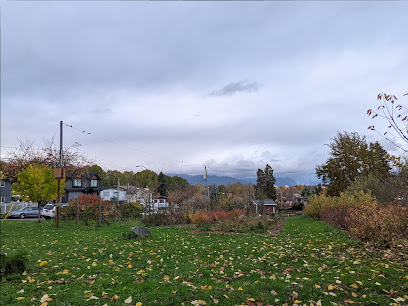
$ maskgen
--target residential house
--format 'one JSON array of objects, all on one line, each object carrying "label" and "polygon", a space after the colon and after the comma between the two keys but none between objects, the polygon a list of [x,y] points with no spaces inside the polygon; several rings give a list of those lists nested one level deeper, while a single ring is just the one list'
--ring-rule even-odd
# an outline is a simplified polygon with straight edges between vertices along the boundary
[{"label": "residential house", "polygon": [[79,195],[84,194],[95,194],[99,195],[99,193],[104,189],[100,185],[101,178],[95,173],[87,173],[79,177],[70,177],[66,179],[66,183],[65,194],[62,198],[62,203],[69,203],[72,199],[76,199]]},{"label": "residential house", "polygon": [[169,207],[169,203],[167,197],[161,196],[157,196],[159,197],[154,197],[153,202],[153,210],[155,213],[159,211]]},{"label": "residential house", "polygon": [[102,200],[107,201],[109,201],[116,204],[119,198],[119,204],[126,203],[127,201],[127,191],[122,188],[113,187],[109,188],[110,187],[105,187],[103,188],[107,188],[102,190],[100,194]]},{"label": "residential house", "polygon": [[149,194],[149,188],[142,188],[130,185],[123,185],[119,187],[126,191],[126,199],[128,203],[138,203],[142,205],[144,208],[149,203],[149,199],[152,200],[153,196],[151,192]]},{"label": "residential house", "polygon": [[256,206],[256,212],[258,215],[259,208],[259,204],[260,206],[262,201],[263,201],[264,207],[263,212],[264,210],[264,214],[274,214],[278,211],[276,211],[277,204],[274,200],[270,199],[265,199],[267,200],[253,200],[253,202]]},{"label": "residential house", "polygon": [[8,179],[3,179],[1,180],[0,181],[0,203],[7,203],[11,202],[12,198],[11,183],[12,182]]}]

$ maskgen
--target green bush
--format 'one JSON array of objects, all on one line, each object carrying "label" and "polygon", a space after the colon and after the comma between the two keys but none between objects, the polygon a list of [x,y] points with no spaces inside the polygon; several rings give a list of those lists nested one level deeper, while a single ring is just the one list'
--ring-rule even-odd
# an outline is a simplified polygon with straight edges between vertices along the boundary
[{"label": "green bush", "polygon": [[121,204],[118,208],[117,210],[119,214],[122,219],[134,219],[140,217],[141,212],[143,211],[143,207],[138,203],[128,203],[124,204]]},{"label": "green bush", "polygon": [[324,195],[315,195],[310,198],[310,202],[304,209],[305,215],[321,220],[322,219],[322,215],[326,210],[361,207],[366,205],[370,205],[371,203],[375,203],[375,199],[372,197],[370,192],[366,193],[361,191],[359,192],[349,193],[347,192],[341,193],[339,197],[332,197]]},{"label": "green bush", "polygon": [[20,253],[16,253],[18,254],[8,256],[5,254],[0,254],[0,279],[4,276],[17,273],[19,274],[23,273],[26,269],[26,265],[28,261],[26,256]]}]

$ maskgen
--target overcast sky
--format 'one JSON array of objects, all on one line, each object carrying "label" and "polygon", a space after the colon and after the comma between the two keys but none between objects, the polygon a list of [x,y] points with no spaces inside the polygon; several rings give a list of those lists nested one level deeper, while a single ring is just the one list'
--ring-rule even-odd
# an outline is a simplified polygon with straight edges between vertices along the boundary
[{"label": "overcast sky", "polygon": [[[209,174],[243,177],[255,177],[257,168],[264,168],[268,162],[275,170],[275,176],[282,177],[288,176],[303,184],[315,182],[315,167],[328,158],[328,144],[338,131],[358,132],[372,141],[381,140],[378,135],[366,129],[371,124],[381,125],[379,121],[374,122],[366,114],[366,110],[377,106],[376,96],[380,92],[393,93],[406,103],[402,95],[408,91],[408,1],[372,1],[218,2],[37,1],[2,1],[1,7],[1,157],[22,140],[31,139],[40,147],[45,139],[58,137],[60,120],[64,121],[64,144],[80,143],[79,149],[105,169],[140,171],[134,166],[142,165],[157,172],[172,173],[203,174],[205,165],[209,166]],[[395,149],[387,143],[380,141],[389,150]]]}]

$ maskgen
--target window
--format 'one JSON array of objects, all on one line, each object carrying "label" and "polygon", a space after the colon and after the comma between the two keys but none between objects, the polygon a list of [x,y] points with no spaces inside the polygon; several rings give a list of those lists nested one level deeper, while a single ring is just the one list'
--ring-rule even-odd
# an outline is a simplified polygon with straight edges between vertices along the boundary
[{"label": "window", "polygon": [[5,187],[5,181],[0,181],[0,187]]},{"label": "window", "polygon": [[4,196],[0,196],[0,203],[4,203],[5,201],[5,197]]},{"label": "window", "polygon": [[98,187],[98,180],[96,179],[91,179],[91,187]]},{"label": "window", "polygon": [[82,180],[80,179],[73,179],[73,187],[82,187]]}]

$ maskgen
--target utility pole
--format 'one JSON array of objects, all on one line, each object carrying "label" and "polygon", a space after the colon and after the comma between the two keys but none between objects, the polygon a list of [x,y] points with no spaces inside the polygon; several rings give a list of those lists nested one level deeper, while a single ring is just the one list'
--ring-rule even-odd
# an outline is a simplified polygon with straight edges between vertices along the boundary
[{"label": "utility pole", "polygon": [[63,121],[60,121],[60,156],[59,160],[60,174],[58,177],[58,187],[57,202],[56,221],[56,227],[59,228],[60,211],[61,195],[60,188],[61,190],[61,180],[64,172],[63,169]]},{"label": "utility pole", "polygon": [[208,205],[208,211],[210,207],[210,196],[209,192],[208,179],[207,171],[207,167],[205,164],[205,171],[206,185],[207,189]]},{"label": "utility pole", "polygon": [[115,212],[115,219],[116,217],[116,213],[117,209],[119,206],[119,187],[120,181],[118,176],[117,192],[117,200]]}]

